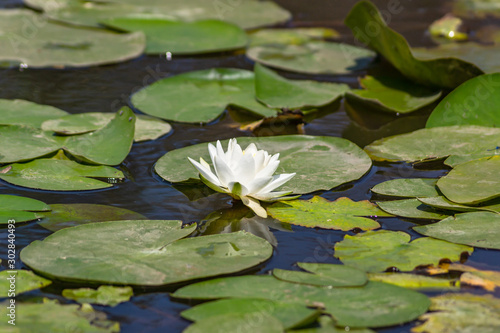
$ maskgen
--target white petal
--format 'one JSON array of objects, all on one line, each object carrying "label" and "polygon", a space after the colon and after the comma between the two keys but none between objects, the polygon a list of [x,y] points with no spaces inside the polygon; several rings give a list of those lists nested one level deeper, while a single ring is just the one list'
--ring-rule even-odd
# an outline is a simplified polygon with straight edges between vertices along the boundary
[{"label": "white petal", "polygon": [[206,168],[201,164],[188,157],[188,158],[191,163],[205,179],[217,186],[222,186],[221,182],[219,180],[216,175],[213,174],[211,170]]},{"label": "white petal", "polygon": [[213,145],[209,143],[208,145],[208,149],[212,163],[213,165],[214,163],[214,158],[217,154],[217,150],[214,145]]},{"label": "white petal", "polygon": [[257,151],[257,148],[255,144],[253,143],[251,143],[251,145],[250,143],[244,151],[244,154],[248,154],[253,156]]},{"label": "white petal", "polygon": [[236,139],[234,138],[229,140],[228,147],[226,154],[226,161],[230,162],[232,159],[233,152],[237,143]]},{"label": "white petal", "polygon": [[264,168],[259,171],[255,176],[255,178],[262,178],[271,177],[275,172],[278,167],[280,162],[278,161],[270,161],[270,163]]},{"label": "white petal", "polygon": [[244,154],[240,160],[237,164],[233,165],[232,169],[236,181],[238,181],[246,185],[250,184],[255,177],[255,161],[252,155],[248,154]]},{"label": "white petal", "polygon": [[266,156],[265,155],[266,152],[262,150],[259,150],[254,156],[255,164],[255,168],[256,172],[258,172],[262,170],[266,165],[264,164]]},{"label": "white petal", "polygon": [[229,191],[236,196],[241,198],[242,197],[247,195],[248,193],[248,189],[242,184],[238,182],[232,182],[228,184]]},{"label": "white petal", "polygon": [[243,204],[250,208],[253,211],[259,216],[265,218],[267,218],[267,213],[265,209],[260,205],[259,201],[249,197],[241,197]]},{"label": "white petal", "polygon": [[200,164],[206,168],[211,171],[211,167],[210,166],[204,159],[200,157]]},{"label": "white petal", "polygon": [[271,177],[266,177],[264,178],[256,178],[251,181],[247,186],[248,186],[249,193],[259,193],[261,190],[263,188],[270,182],[274,179]]},{"label": "white petal", "polygon": [[219,180],[222,185],[223,186],[227,187],[229,182],[234,181],[234,175],[232,171],[227,165],[223,159],[223,158],[218,155],[214,157],[214,168],[216,173]]},{"label": "white petal", "polygon": [[291,173],[293,174],[282,174],[273,176],[273,180],[258,193],[259,194],[270,192],[274,190],[276,188],[280,186],[285,183],[293,177],[294,177],[296,173]]},{"label": "white petal", "polygon": [[216,144],[216,151],[217,151],[216,155],[221,159],[226,162],[227,160],[223,149],[220,141],[218,140]]},{"label": "white petal", "polygon": [[292,193],[292,191],[279,191],[277,192],[270,192],[258,194],[252,194],[251,196],[256,199],[259,200],[266,201],[278,198]]}]

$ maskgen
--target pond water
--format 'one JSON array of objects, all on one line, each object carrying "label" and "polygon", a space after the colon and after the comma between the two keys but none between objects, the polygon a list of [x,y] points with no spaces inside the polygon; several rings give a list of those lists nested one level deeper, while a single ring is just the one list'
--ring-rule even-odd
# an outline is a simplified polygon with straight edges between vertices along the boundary
[{"label": "pond water", "polygon": [[[168,151],[198,143],[241,136],[297,133],[295,126],[274,125],[254,133],[240,130],[228,112],[216,121],[205,126],[197,125],[174,124],[172,133],[155,141],[136,144],[121,168],[129,175],[129,179],[108,190],[71,193],[53,192],[31,190],[0,183],[0,194],[14,194],[39,199],[49,204],[64,203],[94,203],[126,208],[142,214],[151,219],[179,219],[185,222],[200,221],[214,210],[232,207],[232,203],[227,195],[214,195],[202,200],[192,201],[153,172],[154,162]],[[131,93],[154,81],[177,73],[214,67],[230,67],[252,69],[254,64],[242,54],[220,54],[212,56],[174,58],[169,61],[163,56],[144,56],[121,64],[79,69],[58,70],[54,69],[0,69],[0,98],[29,100],[37,103],[52,105],[72,113],[93,112],[111,112],[126,104]],[[180,332],[191,323],[178,316],[188,305],[171,301],[166,290],[152,290],[138,289],[131,301],[112,308],[98,306],[94,308],[105,312],[111,320],[119,321],[123,332]],[[273,256],[269,261],[252,271],[258,274],[266,274],[274,268],[293,269],[294,263],[312,258],[317,262],[340,263],[333,255],[333,244],[343,238],[344,232],[292,226],[293,232],[272,230],[278,244]],[[379,115],[366,115],[347,109],[342,105],[338,111],[304,125],[305,134],[343,137],[363,146],[380,137],[412,130],[424,126],[425,121],[413,121],[408,128],[399,126],[394,130],[376,130],[393,119]],[[343,34],[342,41],[353,43],[352,33],[343,24],[343,20],[354,2],[338,0],[275,0],[279,4],[293,13],[294,20],[286,25],[290,27],[315,26],[333,27]],[[345,196],[355,200],[373,199],[369,188],[383,181],[396,178],[439,177],[447,173],[448,169],[436,164],[430,169],[418,169],[404,163],[375,163],[370,172],[359,180],[319,194],[330,200]],[[432,42],[426,31],[428,25],[445,14],[449,8],[449,2],[432,0],[411,1],[400,1],[404,11],[391,17],[390,26],[405,36],[412,46],[430,46]],[[500,252],[476,248],[466,262],[470,265],[482,269],[500,270]],[[17,245],[19,250],[33,241],[47,237],[51,232],[33,222],[16,227]],[[409,228],[416,222],[397,218],[378,219],[384,229],[408,231],[414,238],[419,236]],[[316,80],[347,83],[352,87],[357,87],[357,79],[363,72],[344,76],[317,76]],[[64,299],[59,294],[68,285],[56,283],[35,295]],[[376,330],[380,332],[409,332],[413,324]],[[0,4],[3,8],[21,6],[19,1],[3,0]],[[311,78],[311,76],[279,72],[289,78]],[[391,71],[382,63],[375,66],[374,71]],[[6,247],[0,247],[0,258],[7,258]],[[387,1],[373,1],[380,8],[387,6]],[[363,126],[350,119],[363,118]],[[6,229],[2,229],[0,238],[6,239]],[[479,289],[471,289],[467,292],[482,293]],[[425,116],[428,109],[419,113]]]}]

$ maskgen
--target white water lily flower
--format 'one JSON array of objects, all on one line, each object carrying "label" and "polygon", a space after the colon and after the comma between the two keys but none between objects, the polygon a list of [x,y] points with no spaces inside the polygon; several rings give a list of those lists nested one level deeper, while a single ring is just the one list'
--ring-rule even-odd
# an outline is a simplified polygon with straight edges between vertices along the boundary
[{"label": "white water lily flower", "polygon": [[213,173],[209,164],[201,157],[199,163],[188,157],[189,160],[200,173],[200,179],[208,186],[216,191],[229,194],[234,198],[240,200],[258,215],[265,218],[267,214],[266,210],[261,206],[259,201],[277,201],[294,199],[299,196],[284,197],[292,192],[286,191],[271,192],[292,178],[296,173],[287,174],[273,175],[279,165],[279,153],[271,156],[269,153],[263,150],[258,150],[253,142],[243,151],[236,139],[230,139],[227,151],[225,153],[219,140],[216,146],[208,143],[208,150],[216,173]]}]

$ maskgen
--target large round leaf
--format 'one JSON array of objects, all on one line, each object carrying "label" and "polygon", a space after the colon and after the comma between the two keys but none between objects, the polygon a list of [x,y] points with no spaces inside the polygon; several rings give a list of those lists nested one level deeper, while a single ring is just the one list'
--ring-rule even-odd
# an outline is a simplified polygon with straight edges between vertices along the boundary
[{"label": "large round leaf", "polygon": [[30,271],[26,270],[4,270],[0,272],[0,297],[9,297],[9,289],[11,289],[11,283],[15,283],[15,294],[19,294],[33,290],[39,289],[49,285],[53,282],[37,275]]},{"label": "large round leaf", "polygon": [[31,67],[78,67],[119,62],[131,59],[140,55],[145,47],[145,36],[141,33],[119,34],[104,30],[75,28],[50,22],[44,17],[31,11],[20,9],[0,11],[0,40],[3,46],[0,51],[0,61],[18,64],[21,63]]},{"label": "large round leaf", "polygon": [[195,230],[195,225],[183,228],[181,221],[163,221],[144,220],[140,221],[119,221],[92,223],[59,230],[42,241],[35,241],[21,251],[21,257],[24,263],[36,271],[59,280],[97,283],[154,286],[159,286],[236,272],[252,267],[265,261],[272,255],[273,249],[267,241],[245,232],[197,237],[179,240]]},{"label": "large round leaf", "polygon": [[238,69],[221,68],[196,71],[182,74],[160,80],[132,95],[131,101],[139,110],[150,115],[168,120],[183,122],[209,122],[217,118],[230,104],[251,112],[262,117],[271,117],[277,115],[276,111],[268,108],[255,100],[254,74],[249,71]]},{"label": "large round leaf", "polygon": [[0,224],[5,224],[9,223],[9,220],[13,220],[17,223],[35,220],[43,216],[39,212],[45,212],[51,210],[50,206],[38,200],[25,197],[10,195],[0,195]]},{"label": "large round leaf", "polygon": [[411,238],[409,234],[399,231],[380,230],[382,231],[371,231],[353,236],[346,235],[343,241],[336,243],[335,248],[335,257],[339,258],[344,264],[362,269],[371,272],[383,271],[391,267],[396,267],[400,270],[405,271],[412,271],[416,266],[423,265],[437,265],[441,259],[446,258],[452,261],[459,261],[462,252],[467,252],[472,253],[473,248],[466,246],[451,243],[431,238],[420,238],[410,242]]},{"label": "large round leaf", "polygon": [[228,313],[206,318],[196,322],[183,331],[185,333],[209,333],[232,332],[237,332],[248,333],[252,332],[267,333],[280,333],[284,332],[284,328],[281,322],[276,318],[266,313]]},{"label": "large round leaf", "polygon": [[172,295],[177,298],[196,299],[241,298],[248,299],[258,298],[296,304],[302,304],[314,307],[324,307],[324,312],[331,314],[337,321],[338,326],[361,327],[380,327],[398,324],[413,320],[420,314],[425,313],[430,304],[429,300],[425,295],[403,288],[379,282],[369,282],[365,285],[360,287],[318,287],[281,281],[271,276],[259,276],[249,276],[222,278],[194,284],[181,288]]},{"label": "large round leaf", "polygon": [[[297,194],[313,192],[319,190],[328,190],[344,183],[358,179],[366,173],[371,167],[371,161],[365,153],[357,146],[351,142],[341,138],[298,135],[253,138],[243,137],[238,138],[238,143],[243,147],[253,142],[260,149],[265,150],[272,154],[280,153],[280,165],[276,173],[297,173],[295,177],[280,188],[285,191],[292,191]],[[189,163],[187,156],[197,160],[201,157],[210,162],[207,143],[203,143],[171,151],[158,160],[154,170],[164,179],[171,182],[182,182],[198,178],[198,173]],[[223,146],[227,147],[227,140],[222,142]]]},{"label": "large round leaf", "polygon": [[373,192],[382,195],[400,197],[407,197],[411,198],[418,197],[432,197],[439,196],[439,193],[436,188],[437,179],[423,178],[413,178],[409,179],[399,178],[397,179],[389,180],[374,186],[371,190]]},{"label": "large round leaf", "polygon": [[449,217],[437,223],[423,226],[414,227],[414,230],[424,235],[456,243],[479,247],[487,248],[500,249],[500,214],[491,212],[473,212],[455,215],[455,217]]},{"label": "large round leaf", "polygon": [[426,205],[414,198],[410,199],[387,201],[378,201],[377,204],[382,210],[386,212],[394,215],[408,218],[425,219],[433,219],[437,220],[445,218],[452,214],[452,212],[446,212],[440,211],[432,207]]},{"label": "large round leaf", "polygon": [[345,23],[353,32],[356,38],[378,52],[388,60],[394,67],[411,80],[423,85],[427,85],[448,88],[454,88],[467,80],[484,73],[480,69],[473,64],[454,58],[444,58],[432,60],[419,60],[414,57],[408,44],[404,37],[388,27],[375,5],[368,1],[359,1],[353,8],[346,18]]},{"label": "large round leaf", "polygon": [[490,128],[478,126],[446,126],[419,130],[406,134],[393,136],[378,140],[365,147],[365,151],[369,154],[372,159],[379,161],[417,161],[429,159],[438,159],[446,157],[450,155],[462,155],[495,148],[498,144],[500,133],[500,128]]},{"label": "large round leaf", "polygon": [[427,128],[444,126],[463,125],[476,125],[490,127],[500,127],[500,112],[497,111],[500,107],[500,73],[482,75],[465,82],[445,97],[434,110],[431,114],[426,125]]},{"label": "large round leaf", "polygon": [[434,207],[440,209],[456,211],[460,212],[479,211],[489,211],[493,212],[500,213],[500,200],[496,200],[490,203],[490,201],[487,205],[477,206],[464,205],[449,201],[449,200],[442,196],[435,196],[437,197],[422,198],[418,198],[418,200],[426,205]]},{"label": "large round leaf", "polygon": [[47,105],[43,105],[24,100],[14,99],[16,100],[0,99],[0,125],[28,125],[34,127],[40,127],[43,122],[47,120],[61,117],[67,115],[68,113],[57,108]]},{"label": "large round leaf", "polygon": [[458,165],[447,175],[438,180],[437,185],[446,198],[453,202],[461,204],[476,204],[496,198],[500,196],[500,178],[497,176],[500,175],[500,156],[493,156],[476,160]]},{"label": "large round leaf", "polygon": [[227,22],[216,20],[203,20],[192,22],[177,21],[159,18],[155,16],[150,17],[142,15],[136,17],[132,16],[120,17],[100,21],[108,26],[127,31],[142,31],[146,36],[146,53],[150,54],[154,54],[170,52],[173,55],[181,55],[198,54],[225,51],[237,49],[246,47],[247,39],[246,33],[236,25]]}]

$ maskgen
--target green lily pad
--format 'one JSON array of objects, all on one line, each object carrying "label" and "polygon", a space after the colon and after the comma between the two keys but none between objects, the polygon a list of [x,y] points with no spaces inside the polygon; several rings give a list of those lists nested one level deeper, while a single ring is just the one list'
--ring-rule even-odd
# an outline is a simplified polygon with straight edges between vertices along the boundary
[{"label": "green lily pad", "polygon": [[427,128],[458,125],[476,125],[488,127],[500,127],[500,113],[497,111],[500,104],[500,72],[493,74],[488,74],[479,76],[464,83],[447,95],[438,105],[430,115],[426,125]]},{"label": "green lily pad", "polygon": [[266,313],[232,313],[228,314],[221,314],[213,317],[209,317],[196,322],[183,331],[185,333],[208,333],[231,332],[251,332],[274,333],[282,333],[284,330],[282,323],[276,318]]},{"label": "green lily pad", "polygon": [[313,27],[315,28],[286,28],[262,29],[249,33],[250,39],[250,47],[269,44],[294,44],[299,45],[314,40],[320,40],[336,38],[340,37],[340,33],[334,29]]},{"label": "green lily pad", "polygon": [[418,200],[426,205],[434,207],[440,209],[450,210],[462,212],[483,211],[488,211],[493,212],[500,213],[500,200],[495,200],[494,203],[488,203],[487,205],[479,206],[472,206],[464,205],[449,201],[449,200],[442,196],[436,196],[438,197],[424,198],[418,198]]},{"label": "green lily pad", "polygon": [[408,218],[425,219],[435,219],[439,220],[447,217],[453,214],[452,212],[448,213],[438,210],[430,206],[424,204],[416,199],[403,199],[405,200],[383,201],[378,201],[377,204],[382,210],[390,214],[394,215]]},{"label": "green lily pad", "polygon": [[159,286],[236,272],[258,265],[271,257],[273,250],[270,244],[260,238],[244,232],[180,239],[189,235],[195,230],[195,225],[181,229],[181,221],[162,221],[144,220],[142,221],[119,221],[90,223],[60,230],[41,241],[35,241],[21,251],[22,261],[34,270],[57,279],[67,281],[126,285]]},{"label": "green lily pad", "polygon": [[453,2],[453,12],[457,15],[461,16],[482,18],[492,15],[496,17],[500,17],[500,3],[495,0],[458,0]]},{"label": "green lily pad", "polygon": [[312,321],[319,316],[319,310],[311,309],[299,304],[277,302],[263,299],[242,299],[236,298],[234,299],[225,299],[201,304],[182,312],[180,316],[192,321],[199,321],[224,314],[266,314],[274,317],[280,321],[285,329],[289,329]]},{"label": "green lily pad", "polygon": [[391,267],[396,267],[402,271],[411,271],[416,267],[422,265],[437,265],[441,259],[447,258],[452,261],[459,261],[462,252],[467,252],[472,253],[473,248],[467,246],[455,244],[427,237],[423,238],[419,238],[410,242],[411,238],[409,234],[399,231],[380,230],[382,231],[371,231],[353,236],[346,235],[342,241],[335,244],[335,257],[339,258],[346,265],[357,267],[366,271],[371,272],[383,271]]},{"label": "green lily pad", "polygon": [[[141,54],[145,47],[145,36],[141,33],[119,34],[104,30],[78,28],[59,24],[48,21],[43,16],[28,10],[20,9],[13,9],[0,12],[0,39],[4,46],[0,53],[0,61],[16,64],[24,64],[29,67],[82,67],[120,62],[135,58]],[[32,31],[36,31],[35,35]]]},{"label": "green lily pad", "polygon": [[277,112],[261,104],[255,100],[254,76],[252,72],[239,69],[219,68],[190,72],[170,77],[160,80],[132,95],[131,101],[140,111],[159,118],[181,122],[206,123],[214,120],[230,105],[246,110],[260,117],[269,117],[276,116]]},{"label": "green lily pad", "polygon": [[323,106],[329,104],[343,96],[345,92],[349,90],[349,86],[345,84],[331,83],[302,80],[289,80],[280,76],[271,70],[257,63],[254,70],[255,74],[255,82],[256,98],[266,105],[272,108],[277,108],[298,109],[309,106]]},{"label": "green lily pad", "polygon": [[[260,149],[266,150],[271,154],[280,153],[280,164],[276,173],[298,173],[295,177],[281,187],[282,191],[292,191],[296,194],[307,193],[319,190],[328,190],[344,183],[358,179],[366,173],[371,167],[371,161],[359,147],[347,140],[335,137],[329,137],[298,135],[290,135],[286,136],[248,138],[247,136],[238,138],[238,142],[243,148],[253,142]],[[198,172],[190,166],[187,157],[197,160],[201,157],[210,162],[207,143],[203,143],[171,151],[158,160],[155,166],[155,171],[164,179],[170,182],[184,182],[198,179]],[[221,141],[223,147],[227,146],[228,140]]]},{"label": "green lily pad", "polygon": [[62,292],[62,296],[76,301],[80,303],[90,303],[102,305],[107,305],[113,307],[123,302],[128,302],[133,295],[133,289],[128,286],[124,287],[106,286],[100,286],[97,290],[89,288],[71,289],[64,289]]},{"label": "green lily pad", "polygon": [[388,27],[375,5],[368,1],[361,1],[355,4],[345,20],[345,24],[352,30],[355,37],[361,42],[366,44],[379,53],[385,58],[406,77],[415,82],[427,86],[432,86],[452,89],[464,82],[478,75],[483,74],[483,71],[474,65],[465,61],[452,57],[429,60],[420,60],[414,57],[411,49],[404,37]]},{"label": "green lily pad", "polygon": [[365,201],[355,202],[348,198],[344,197],[338,199],[332,202],[319,196],[315,196],[309,200],[294,200],[276,203],[267,208],[268,213],[273,217],[283,222],[308,227],[316,227],[346,231],[356,228],[363,230],[371,230],[380,228],[380,224],[373,220],[362,216],[392,216],[379,209],[373,204],[366,200]]},{"label": "green lily pad", "polygon": [[450,293],[431,298],[432,304],[430,309],[432,312],[422,315],[419,319],[425,322],[418,326],[412,328],[412,333],[419,333],[428,332],[436,333],[469,332],[495,333],[500,331],[500,299],[496,298],[491,295],[477,295],[466,293],[462,294]]},{"label": "green lily pad", "polygon": [[226,51],[244,48],[247,43],[247,36],[244,30],[234,24],[217,20],[202,20],[191,22],[178,21],[166,19],[153,15],[149,17],[144,15],[117,17],[100,21],[105,25],[116,29],[133,32],[140,31],[146,35],[146,48],[145,52],[149,54],[154,54],[170,52],[174,55],[187,55]]},{"label": "green lily pad", "polygon": [[398,135],[385,138],[378,140],[365,147],[365,150],[372,159],[378,161],[407,161],[411,162],[425,160],[433,160],[443,158],[452,155],[463,155],[495,148],[498,144],[498,139],[500,136],[500,129],[477,126],[448,126],[444,127],[428,128],[419,130],[406,134]]},{"label": "green lily pad", "polygon": [[58,230],[83,224],[95,222],[129,220],[144,220],[147,218],[140,214],[127,209],[113,206],[94,204],[54,204],[50,206],[51,211],[43,214],[42,213],[43,219],[37,223],[47,229],[54,232]]},{"label": "green lily pad", "polygon": [[47,105],[43,105],[24,100],[14,99],[15,100],[4,99],[0,99],[0,125],[25,125],[39,128],[43,122],[52,119],[61,117],[67,115],[68,113],[57,108]]},{"label": "green lily pad", "polygon": [[447,158],[444,162],[444,164],[454,168],[458,165],[485,157],[495,156],[496,155],[500,155],[500,146],[498,146],[491,149],[489,149],[475,152],[470,154],[464,155],[452,155]]},{"label": "green lily pad", "polygon": [[445,197],[451,201],[461,204],[476,204],[500,197],[500,180],[498,176],[500,173],[500,156],[493,156],[476,160],[459,165],[452,170],[445,176],[438,180],[437,185]]},{"label": "green lily pad", "polygon": [[367,283],[368,280],[365,272],[349,266],[329,264],[305,263],[297,263],[299,267],[312,273],[279,269],[273,269],[273,275],[280,280],[297,283],[319,286],[341,287],[356,286],[361,286]]},{"label": "green lily pad", "polygon": [[71,304],[62,305],[54,300],[44,299],[43,303],[24,303],[19,301],[15,303],[16,317],[13,323],[9,323],[10,319],[8,306],[9,306],[8,300],[0,304],[0,314],[4,320],[0,321],[0,331],[7,332],[56,332],[64,328],[70,329],[76,332],[87,333],[115,333],[120,331],[120,327],[118,322],[114,322],[106,319],[106,314],[100,311],[96,311],[88,304],[81,305]]},{"label": "green lily pad", "polygon": [[50,206],[40,201],[34,199],[11,195],[0,195],[0,224],[8,224],[9,220],[13,220],[17,223],[35,220],[40,218],[43,216],[39,212],[51,211]]},{"label": "green lily pad", "polygon": [[455,243],[485,248],[500,249],[500,218],[500,214],[489,212],[472,212],[466,213],[458,214],[453,217],[449,217],[433,224],[413,227],[415,231],[421,234]]},{"label": "green lily pad", "polygon": [[397,78],[380,76],[380,77],[367,76],[359,79],[361,85],[364,89],[353,90],[346,92],[346,99],[349,101],[354,101],[374,108],[381,111],[402,114],[410,113],[422,108],[434,102],[439,99],[441,95],[441,91],[431,89],[415,84],[408,80]]},{"label": "green lily pad", "polygon": [[[190,299],[209,299],[232,298],[254,299],[255,298],[324,308],[323,312],[330,314],[336,319],[339,326],[360,327],[381,327],[399,324],[413,320],[420,314],[426,312],[430,302],[425,295],[403,288],[379,282],[369,282],[365,285],[360,287],[340,287],[328,288],[292,283],[279,280],[271,276],[260,275],[223,278],[192,284],[177,290],[172,296],[177,298]],[[377,308],[381,311],[372,311]]]},{"label": "green lily pad", "polygon": [[78,191],[100,189],[112,187],[112,184],[93,178],[106,178],[110,181],[114,181],[125,178],[124,174],[120,171],[114,168],[107,166],[93,166],[85,165],[66,159],[38,159],[27,163],[17,163],[9,165],[0,171],[0,179],[12,184],[25,187],[45,190],[60,191]]},{"label": "green lily pad", "polygon": [[436,188],[437,179],[423,178],[414,178],[408,179],[400,178],[383,182],[376,185],[371,189],[372,192],[383,195],[388,196],[416,198],[415,197],[423,198],[439,196],[439,193]]},{"label": "green lily pad", "polygon": [[[49,285],[53,282],[37,275],[30,271],[24,270],[5,270],[0,272],[0,297],[10,297],[8,293],[13,293],[16,295],[26,292],[42,288]],[[12,284],[16,287],[11,289]]]},{"label": "green lily pad", "polygon": [[421,275],[405,273],[369,273],[368,276],[369,280],[383,282],[396,285],[401,287],[413,289],[457,289],[460,283],[456,280],[443,278],[439,278]]},{"label": "green lily pad", "polygon": [[[321,316],[318,320],[319,327],[305,328],[294,330],[287,331],[287,333],[342,333],[346,332],[346,327],[336,327],[333,319],[329,316]],[[374,333],[376,332],[367,328],[351,328],[349,327],[348,331],[354,333]]]}]

